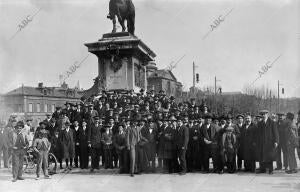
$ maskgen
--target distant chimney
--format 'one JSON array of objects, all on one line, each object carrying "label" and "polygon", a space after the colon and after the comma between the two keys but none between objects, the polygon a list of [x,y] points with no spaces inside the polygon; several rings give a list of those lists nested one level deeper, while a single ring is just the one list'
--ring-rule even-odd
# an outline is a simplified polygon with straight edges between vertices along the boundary
[{"label": "distant chimney", "polygon": [[39,83],[38,84],[38,88],[43,88],[43,83],[41,82]]}]

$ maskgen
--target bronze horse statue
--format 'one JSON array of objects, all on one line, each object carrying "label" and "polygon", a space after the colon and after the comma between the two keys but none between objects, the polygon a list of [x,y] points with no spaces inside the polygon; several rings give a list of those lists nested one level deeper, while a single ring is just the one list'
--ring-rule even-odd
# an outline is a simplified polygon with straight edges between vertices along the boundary
[{"label": "bronze horse statue", "polygon": [[116,31],[116,15],[122,28],[123,33],[126,29],[124,22],[127,21],[127,24],[128,32],[134,35],[135,27],[135,8],[133,3],[132,0],[110,0],[109,5],[109,13],[107,17],[113,21],[113,28],[112,33],[115,33]]}]

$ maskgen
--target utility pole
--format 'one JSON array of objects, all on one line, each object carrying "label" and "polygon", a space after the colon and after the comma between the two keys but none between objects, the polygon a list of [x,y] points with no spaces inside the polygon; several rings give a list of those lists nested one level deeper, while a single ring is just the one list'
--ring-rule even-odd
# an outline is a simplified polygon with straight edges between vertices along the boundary
[{"label": "utility pole", "polygon": [[194,93],[195,95],[195,89],[196,85],[195,87],[196,81],[196,71],[197,65],[196,67],[195,62],[193,62],[193,94],[195,97]]},{"label": "utility pole", "polygon": [[279,113],[280,109],[280,105],[279,107],[280,101],[280,92],[279,94],[280,87],[280,83],[278,79],[278,96],[277,100],[278,98],[277,103],[277,113]]},{"label": "utility pole", "polygon": [[214,90],[215,88],[214,95],[214,101],[215,113],[217,113],[217,105],[216,101],[217,89],[217,80],[216,75],[214,81],[215,81],[214,84]]},{"label": "utility pole", "polygon": [[196,66],[195,68],[195,63],[193,61],[193,93],[195,89],[195,70]]}]

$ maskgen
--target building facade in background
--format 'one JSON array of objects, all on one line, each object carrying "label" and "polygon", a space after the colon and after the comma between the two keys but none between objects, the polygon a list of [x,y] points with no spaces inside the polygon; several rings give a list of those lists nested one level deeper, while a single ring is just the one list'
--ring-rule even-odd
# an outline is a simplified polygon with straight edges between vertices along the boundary
[{"label": "building facade in background", "polygon": [[158,70],[155,63],[154,62],[150,62],[147,66],[147,89],[150,90],[154,90],[157,94],[160,90],[164,90],[167,96],[170,96],[181,97],[182,93],[182,83],[178,82],[172,71],[163,69],[162,70]]},{"label": "building facade in background", "polygon": [[1,96],[1,102],[2,110],[11,114],[15,114],[21,119],[29,117],[33,117],[33,124],[36,124],[42,120],[44,120],[47,113],[53,113],[58,105],[59,106],[63,107],[66,102],[75,103],[79,103],[82,95],[82,91],[75,89],[69,88],[67,84],[63,83],[61,87],[47,87],[43,86],[43,83],[39,83],[37,87],[22,86],[7,93]]}]

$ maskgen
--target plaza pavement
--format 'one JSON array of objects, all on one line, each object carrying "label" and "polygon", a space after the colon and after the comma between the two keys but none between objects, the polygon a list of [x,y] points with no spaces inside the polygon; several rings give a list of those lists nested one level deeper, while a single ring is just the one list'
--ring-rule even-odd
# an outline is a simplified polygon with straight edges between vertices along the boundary
[{"label": "plaza pavement", "polygon": [[131,177],[127,174],[121,175],[117,173],[117,170],[107,170],[101,169],[92,174],[87,170],[74,169],[69,172],[60,171],[59,174],[52,175],[52,179],[46,180],[42,176],[40,180],[36,181],[34,172],[24,174],[25,180],[23,181],[11,182],[12,177],[10,172],[6,169],[0,169],[0,192],[73,192],[77,191],[84,192],[220,192],[279,192],[300,191],[300,173],[288,175],[283,172],[285,171],[275,171],[273,175],[263,174],[251,174],[247,173],[223,174],[224,175],[214,174],[190,173],[183,176],[176,174],[144,174]]}]

